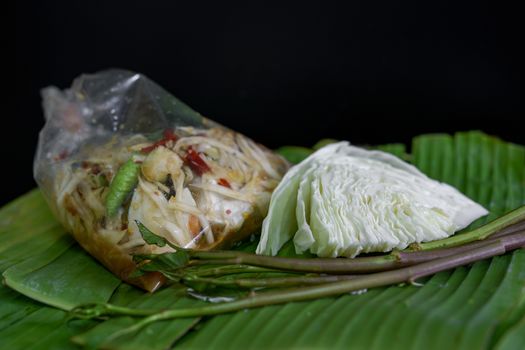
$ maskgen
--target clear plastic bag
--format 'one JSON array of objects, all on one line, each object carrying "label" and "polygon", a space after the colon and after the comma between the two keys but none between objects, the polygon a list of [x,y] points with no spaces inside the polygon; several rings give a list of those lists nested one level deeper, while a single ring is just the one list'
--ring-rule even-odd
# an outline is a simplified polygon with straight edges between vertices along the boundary
[{"label": "clear plastic bag", "polygon": [[162,285],[163,279],[159,273],[151,273],[135,279],[127,278],[136,268],[132,255],[169,252],[174,249],[145,244],[140,233],[140,224],[178,246],[204,250],[227,246],[248,236],[259,228],[267,211],[271,194],[289,165],[280,157],[246,137],[205,118],[142,75],[122,70],[110,70],[77,78],[70,89],[62,91],[54,87],[48,87],[42,91],[46,123],[40,135],[34,166],[35,178],[56,216],[86,250],[122,279],[152,291]]}]

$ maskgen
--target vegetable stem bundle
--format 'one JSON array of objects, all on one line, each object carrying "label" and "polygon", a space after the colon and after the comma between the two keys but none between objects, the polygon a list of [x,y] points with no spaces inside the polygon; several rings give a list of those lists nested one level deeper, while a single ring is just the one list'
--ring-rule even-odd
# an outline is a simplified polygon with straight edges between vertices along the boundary
[{"label": "vegetable stem bundle", "polygon": [[[202,252],[183,250],[163,255],[178,254],[177,259],[170,260],[174,265],[163,272],[169,278],[176,276],[182,283],[195,282],[213,285],[255,288],[289,287],[285,289],[263,292],[252,292],[247,296],[237,300],[199,307],[163,310],[137,309],[107,304],[91,304],[79,306],[71,311],[72,317],[86,319],[110,315],[144,316],[144,318],[131,326],[116,333],[112,337],[117,337],[137,331],[147,325],[157,321],[178,318],[214,315],[263,306],[334,296],[361,290],[406,282],[414,283],[419,279],[437,273],[505,253],[512,250],[525,247],[525,207],[521,207],[478,229],[436,242],[432,246],[421,244],[418,251],[410,250],[395,252],[388,255],[350,259],[297,259],[261,256],[235,251]],[[314,272],[318,275],[298,275],[263,278],[239,278],[221,279],[220,276],[247,272],[262,273],[271,271],[286,272]],[[190,272],[194,267],[208,264],[218,265],[207,269],[207,273],[200,274]],[[145,230],[144,237],[145,241],[152,242],[151,232]],[[154,263],[157,258],[153,257],[150,263]],[[155,244],[164,244],[162,239]],[[461,239],[453,239],[460,236],[466,236]],[[357,275],[348,273],[362,273]]]}]

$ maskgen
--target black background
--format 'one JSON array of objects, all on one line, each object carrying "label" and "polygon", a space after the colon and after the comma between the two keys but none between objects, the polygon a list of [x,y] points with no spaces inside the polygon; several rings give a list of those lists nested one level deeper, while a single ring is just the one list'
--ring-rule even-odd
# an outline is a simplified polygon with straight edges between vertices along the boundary
[{"label": "black background", "polygon": [[1,171],[6,179],[0,200],[5,203],[35,186],[32,177],[32,160],[39,130],[44,125],[38,89],[51,84],[65,89],[78,74],[113,67],[120,67],[142,72],[203,114],[272,147],[287,144],[309,145],[324,137],[347,139],[354,143],[409,142],[411,137],[421,133],[480,129],[511,141],[524,143],[521,119],[525,114],[521,90],[523,57],[518,54],[522,45],[520,12],[501,3],[458,2],[451,5],[441,1],[401,5],[395,1],[353,1],[345,6],[310,2],[275,6],[247,3],[233,7],[219,1],[207,3],[192,1],[66,1],[16,2],[16,97],[14,114],[4,115],[4,164],[10,164]]}]

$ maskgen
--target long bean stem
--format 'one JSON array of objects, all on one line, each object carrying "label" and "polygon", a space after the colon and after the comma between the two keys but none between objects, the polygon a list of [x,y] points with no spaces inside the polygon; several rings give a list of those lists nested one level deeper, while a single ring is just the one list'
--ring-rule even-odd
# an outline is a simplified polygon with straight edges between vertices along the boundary
[{"label": "long bean stem", "polygon": [[432,260],[436,258],[439,258],[461,253],[490,244],[497,241],[501,241],[505,244],[511,244],[521,234],[525,233],[525,229],[518,231],[509,231],[504,235],[496,237],[491,236],[485,240],[473,242],[457,246],[420,251],[404,251],[394,252],[402,262],[411,265]]},{"label": "long bean stem", "polygon": [[[234,286],[248,288],[286,287],[304,285],[315,285],[353,279],[357,277],[361,277],[364,275],[341,275],[307,276],[276,277],[260,278],[233,278],[223,279],[206,277],[214,275],[202,275],[182,277],[184,281],[206,283],[214,285],[229,286]],[[430,251],[400,252],[395,253],[402,264],[408,266],[450,256],[457,254],[461,254],[498,242],[512,249],[518,248],[521,241],[521,237],[525,234],[525,230],[520,232],[497,238],[490,238],[486,240],[455,247],[434,250]]]},{"label": "long bean stem", "polygon": [[199,277],[203,277],[214,276],[214,277],[233,274],[246,273],[255,273],[278,272],[283,272],[279,270],[262,267],[247,265],[221,264],[217,264],[217,260],[215,260],[213,264],[208,267],[204,266],[200,266],[190,263],[188,267],[180,270],[184,274],[190,274]]},{"label": "long bean stem", "polygon": [[518,224],[525,220],[525,206],[522,206],[498,218],[489,223],[471,231],[456,235],[440,240],[418,244],[418,250],[428,250],[432,249],[450,247],[485,239],[492,234],[499,232],[513,225]]},{"label": "long bean stem", "polygon": [[[209,264],[230,265],[243,264],[282,270],[287,271],[318,273],[347,274],[350,273],[367,273],[394,269],[407,265],[402,262],[394,255],[386,255],[351,259],[343,258],[315,258],[309,259],[276,257],[262,256],[254,254],[242,253],[237,253],[236,257],[232,258],[218,259],[200,259],[191,261],[190,265],[205,265]],[[199,251],[193,257],[200,258],[201,255]]]},{"label": "long bean stem", "polygon": [[188,282],[197,282],[223,286],[231,286],[247,288],[266,288],[287,287],[311,285],[316,285],[344,281],[364,276],[362,275],[327,275],[325,276],[303,276],[281,277],[255,278],[245,278],[227,279],[198,277],[193,277],[183,278],[183,281]]},{"label": "long bean stem", "polygon": [[[458,246],[446,247],[438,249],[426,250],[411,250],[394,252],[388,255],[369,257],[363,257],[351,259],[342,258],[338,259],[330,258],[318,258],[308,259],[275,257],[261,256],[247,253],[230,251],[216,252],[192,252],[192,257],[198,259],[191,261],[190,265],[231,265],[242,264],[288,271],[333,274],[352,274],[369,273],[390,270],[432,260],[438,258],[448,256],[466,251],[489,244],[498,239],[511,236],[513,234],[507,233],[507,235],[493,238],[489,238],[483,241],[475,241]],[[215,254],[221,258],[216,260]],[[510,230],[507,232],[514,232]]]},{"label": "long bean stem", "polygon": [[520,222],[519,222],[510,226],[491,235],[490,236],[489,238],[495,238],[500,237],[514,233],[522,231],[525,231],[525,220]]},{"label": "long bean stem", "polygon": [[[494,234],[498,237],[520,231],[525,223],[525,205],[485,225],[471,231],[436,241],[416,244],[417,249],[406,249],[399,257],[394,253],[390,255],[349,259],[318,258],[312,259],[300,259],[262,256],[236,251],[191,251],[191,257],[198,260],[192,264],[213,264],[212,260],[217,260],[215,264],[243,264],[294,271],[328,273],[357,273],[381,271],[409,265],[410,261],[403,261],[404,256],[407,260],[410,256],[404,253],[416,251],[427,251],[437,249],[450,248],[469,243],[480,241]],[[418,257],[425,257],[419,253]]]}]

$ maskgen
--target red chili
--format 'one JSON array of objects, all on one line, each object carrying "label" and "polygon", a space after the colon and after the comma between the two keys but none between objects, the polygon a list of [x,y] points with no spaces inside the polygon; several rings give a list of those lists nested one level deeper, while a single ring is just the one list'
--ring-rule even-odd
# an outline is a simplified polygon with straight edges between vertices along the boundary
[{"label": "red chili", "polygon": [[61,152],[56,156],[54,158],[55,161],[61,161],[65,159],[69,156],[69,153],[65,150]]},{"label": "red chili", "polygon": [[93,166],[91,168],[91,173],[95,175],[98,175],[102,170],[99,164],[93,164]]},{"label": "red chili", "polygon": [[231,188],[231,186],[229,182],[225,179],[223,178],[221,178],[216,182],[220,185],[228,188]]},{"label": "red chili", "polygon": [[156,142],[149,146],[145,147],[141,149],[141,152],[145,153],[149,153],[159,146],[164,146],[167,142],[172,141],[176,142],[178,138],[176,134],[174,134],[173,130],[170,129],[166,129],[163,134],[163,139],[160,140]]},{"label": "red chili", "polygon": [[159,146],[163,145],[166,143],[162,140],[160,141],[158,141],[151,145],[143,148],[140,151],[144,153],[149,153]]},{"label": "red chili", "polygon": [[166,129],[163,134],[164,135],[164,139],[168,141],[177,141],[178,137],[173,131],[172,129]]},{"label": "red chili", "polygon": [[187,165],[199,176],[206,172],[211,171],[211,169],[201,157],[199,153],[197,152],[190,146],[187,150],[187,153],[184,160]]}]

